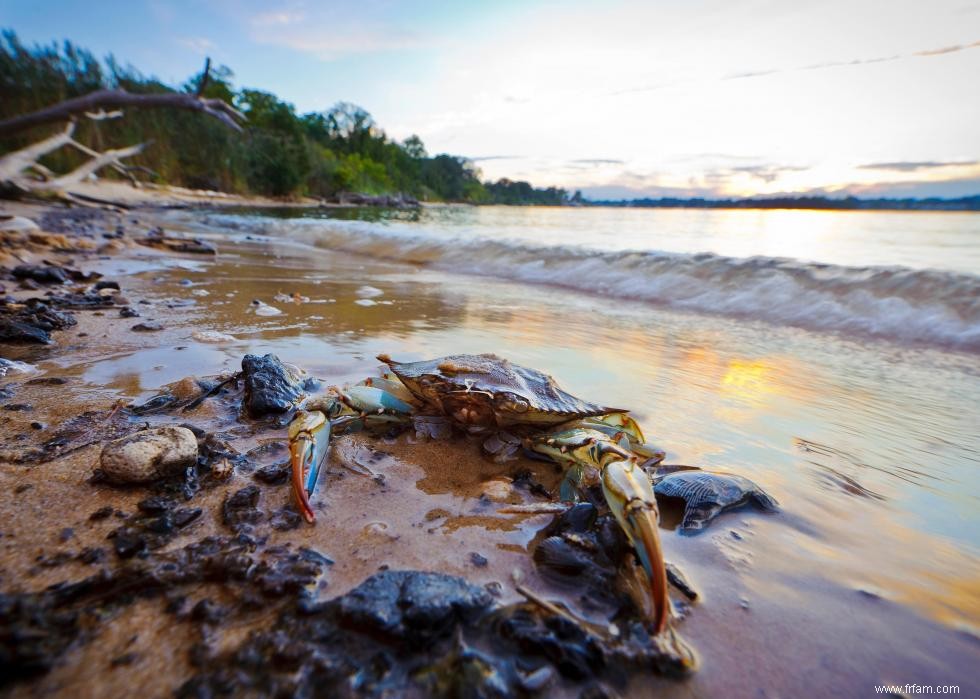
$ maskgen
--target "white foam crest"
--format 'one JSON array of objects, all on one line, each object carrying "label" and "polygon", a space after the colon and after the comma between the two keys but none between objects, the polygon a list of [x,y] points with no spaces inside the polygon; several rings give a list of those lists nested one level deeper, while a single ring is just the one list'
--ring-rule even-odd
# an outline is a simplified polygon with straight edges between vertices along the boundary
[{"label": "white foam crest", "polygon": [[364,221],[238,219],[236,224],[327,249],[431,267],[437,269],[568,288],[618,298],[640,300],[676,309],[744,317],[816,330],[836,331],[980,352],[980,276],[935,270],[916,270],[903,267],[856,267],[802,262],[784,258],[731,258],[708,253],[688,254],[647,251],[606,252],[566,246],[534,246],[516,242],[432,235]]}]

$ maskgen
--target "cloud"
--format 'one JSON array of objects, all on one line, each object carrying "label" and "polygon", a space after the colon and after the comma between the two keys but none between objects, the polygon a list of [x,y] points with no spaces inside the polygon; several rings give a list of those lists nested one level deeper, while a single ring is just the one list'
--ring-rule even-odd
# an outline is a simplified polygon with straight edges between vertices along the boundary
[{"label": "cloud", "polygon": [[857,169],[870,170],[881,170],[901,172],[913,172],[921,170],[927,170],[952,167],[965,167],[979,165],[980,161],[904,161],[872,163],[859,165]]},{"label": "cloud", "polygon": [[200,55],[205,55],[216,50],[216,45],[212,41],[204,37],[182,37],[177,39],[178,43],[193,52]]},{"label": "cloud", "polygon": [[298,12],[293,12],[286,10],[280,10],[278,11],[265,12],[255,15],[250,19],[250,23],[255,27],[263,28],[270,26],[278,26],[298,24],[304,20],[305,14]]},{"label": "cloud", "polygon": [[513,155],[490,155],[488,156],[481,156],[469,157],[466,159],[472,162],[476,162],[498,160],[506,160],[521,159],[525,156]]},{"label": "cloud", "polygon": [[805,194],[836,196],[850,195],[868,198],[880,197],[885,198],[955,198],[973,196],[980,196],[980,176],[972,176],[938,181],[928,180],[879,182],[868,184],[847,184],[821,188],[805,192]]},{"label": "cloud", "polygon": [[731,80],[766,76],[783,71],[776,69],[770,69],[768,70],[763,70],[739,72],[727,75],[722,78],[724,80]]},{"label": "cloud", "polygon": [[[736,166],[728,169],[727,173],[742,173],[747,174],[762,180],[767,183],[772,183],[784,173],[806,171],[810,167],[801,166],[759,165],[747,165],[743,166]],[[716,173],[724,176],[725,173]]]},{"label": "cloud", "polygon": [[974,48],[980,47],[980,40],[979,40],[969,44],[959,45],[954,45],[935,49],[920,51],[912,55],[925,57],[949,54]]},{"label": "cloud", "polygon": [[594,165],[617,164],[624,164],[625,161],[617,159],[597,158],[590,159],[574,159],[569,162],[577,164]]},{"label": "cloud", "polygon": [[774,68],[739,72],[728,75],[721,79],[725,80],[732,80],[759,77],[788,72],[820,70],[830,68],[858,66],[896,61],[916,57],[932,57],[954,53],[980,47],[980,40],[971,43],[955,45],[917,51],[905,54],[897,54],[886,56],[822,62],[789,69]]},{"label": "cloud", "polygon": [[254,15],[248,20],[251,29],[250,36],[256,43],[278,46],[313,55],[324,61],[331,61],[345,56],[370,54],[412,49],[430,45],[431,41],[408,29],[378,21],[363,22],[360,18],[369,13],[343,12],[337,7],[324,5],[310,13],[285,9],[262,12]]}]

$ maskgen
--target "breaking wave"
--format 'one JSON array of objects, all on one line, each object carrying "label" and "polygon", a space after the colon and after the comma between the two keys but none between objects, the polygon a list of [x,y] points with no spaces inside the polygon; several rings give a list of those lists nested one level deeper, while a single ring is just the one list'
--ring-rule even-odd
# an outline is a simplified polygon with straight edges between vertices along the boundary
[{"label": "breaking wave", "polygon": [[980,352],[980,276],[936,270],[875,266],[862,267],[802,262],[794,259],[764,257],[734,258],[708,253],[688,254],[653,251],[598,251],[575,246],[538,246],[520,242],[442,236],[360,221],[287,220],[236,218],[233,226],[314,245],[318,247],[450,271],[568,288],[611,297],[638,300],[670,308],[747,318],[816,330],[841,332]]}]

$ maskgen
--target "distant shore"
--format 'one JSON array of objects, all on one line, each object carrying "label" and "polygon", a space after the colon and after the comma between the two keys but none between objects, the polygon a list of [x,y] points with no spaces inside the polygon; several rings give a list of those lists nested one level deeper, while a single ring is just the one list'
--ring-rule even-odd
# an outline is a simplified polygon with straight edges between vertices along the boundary
[{"label": "distant shore", "polygon": [[822,197],[789,197],[726,199],[680,198],[646,198],[627,200],[583,200],[582,206],[642,208],[734,209],[789,209],[814,210],[937,211],[980,211],[980,194],[968,197],[952,198],[883,198],[867,199],[855,197],[840,198]]},{"label": "distant shore", "polygon": [[[443,202],[419,202],[413,198],[397,194],[376,196],[357,193],[345,193],[332,200],[304,197],[289,198],[234,194],[219,191],[197,190],[165,185],[145,184],[138,188],[118,180],[99,180],[75,185],[73,191],[84,196],[134,207],[149,206],[172,208],[201,206],[206,207],[286,207],[290,208],[372,206],[384,208],[398,208],[438,204]],[[888,198],[866,199],[854,197],[841,198],[819,197],[793,197],[726,199],[682,198],[649,198],[626,200],[571,200],[565,206],[577,207],[709,209],[771,210],[776,209],[844,211],[928,211],[980,212],[980,195],[956,198]],[[484,205],[525,206],[530,204],[496,204]]]}]

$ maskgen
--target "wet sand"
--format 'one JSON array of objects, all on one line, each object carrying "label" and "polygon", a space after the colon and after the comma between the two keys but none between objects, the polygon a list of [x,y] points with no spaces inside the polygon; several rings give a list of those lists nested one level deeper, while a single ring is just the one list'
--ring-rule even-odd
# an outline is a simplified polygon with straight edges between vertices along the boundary
[{"label": "wet sand", "polygon": [[[589,349],[572,318],[598,311],[594,299],[510,284],[460,279],[418,268],[323,251],[314,256],[285,244],[232,233],[217,240],[218,256],[168,256],[136,246],[105,260],[68,255],[80,269],[97,269],[117,281],[142,318],[124,319],[80,310],[77,326],[56,334],[56,345],[43,348],[4,346],[2,356],[35,364],[42,373],[3,379],[33,411],[4,411],[0,429],[6,448],[39,441],[46,431],[78,413],[146,399],[174,380],[237,370],[242,355],[273,353],[338,386],[372,373],[378,351],[414,358],[460,351],[524,351],[533,358],[513,357],[554,374],[573,393],[618,404],[629,398],[609,389],[610,378],[657,359],[645,355],[639,329],[630,327],[630,308],[600,324],[619,334],[622,365],[610,366],[598,345],[593,373],[586,374],[534,328],[572,328],[561,344]],[[669,528],[677,513],[664,512],[666,558],[680,567],[702,595],[678,628],[700,656],[700,671],[681,682],[639,672],[627,683],[630,696],[864,696],[878,684],[959,685],[965,697],[979,690],[980,566],[977,558],[916,530],[898,511],[853,509],[846,498],[806,497],[799,484],[768,479],[764,485],[783,505],[780,513],[768,516],[749,509],[726,515],[696,537]],[[346,592],[382,567],[431,570],[457,575],[477,584],[498,583],[501,602],[519,601],[515,581],[589,619],[574,590],[555,584],[536,569],[530,552],[551,515],[508,515],[497,512],[502,503],[539,503],[543,498],[510,482],[522,468],[552,492],[561,476],[548,464],[526,461],[497,465],[480,458],[478,442],[461,438],[449,443],[418,443],[406,436],[387,441],[360,435],[336,440],[316,504],[318,524],[269,533],[270,543],[312,547],[333,561],[317,594],[326,599]],[[101,446],[94,444],[42,465],[0,463],[0,589],[28,593],[117,564],[112,553],[96,567],[71,560],[48,568],[43,562],[60,553],[103,547],[118,518],[91,522],[88,516],[106,505],[130,514],[150,490],[88,483]],[[92,639],[72,647],[47,675],[12,686],[11,695],[117,696],[124,693],[170,694],[192,671],[188,655],[198,639],[195,627],[164,614],[164,599],[138,600],[98,626]],[[204,513],[165,546],[169,551],[211,534],[228,534],[220,515],[226,495],[255,482],[255,469],[282,459],[282,428],[241,429],[235,406],[218,398],[183,416],[151,416],[152,423],[188,422],[210,433],[223,433],[241,454],[267,443],[274,446],[191,500]],[[639,420],[675,462],[710,463],[713,445],[669,426],[674,406],[637,400]],[[218,627],[213,643],[230,649],[254,628],[268,627],[274,620],[259,610]],[[125,215],[133,228],[194,226],[193,216],[141,211]],[[271,512],[289,503],[288,485],[261,485],[261,508]],[[383,304],[358,305],[358,289],[368,283],[384,287]],[[232,334],[237,340],[212,344],[193,339],[201,329]],[[254,297],[285,311],[277,317],[256,316],[249,305]],[[191,598],[222,598],[222,585],[208,583],[190,592]],[[148,318],[161,322],[163,331],[134,333],[131,326]],[[277,293],[308,295],[311,302],[293,305],[273,299]],[[67,378],[65,385],[24,385],[32,377]],[[367,462],[379,479],[353,473],[349,463]],[[562,683],[560,691],[574,694],[574,684]],[[135,652],[127,665],[112,660]]]}]

